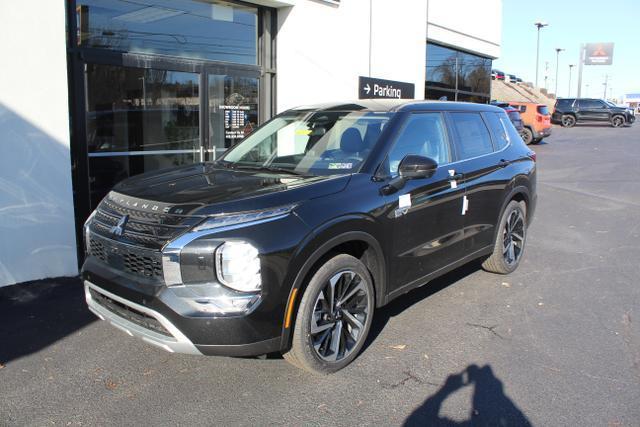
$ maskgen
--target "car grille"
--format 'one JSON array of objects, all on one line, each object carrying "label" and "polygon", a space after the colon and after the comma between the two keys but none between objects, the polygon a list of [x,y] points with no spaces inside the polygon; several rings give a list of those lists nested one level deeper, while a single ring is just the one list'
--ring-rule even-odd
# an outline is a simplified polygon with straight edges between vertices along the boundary
[{"label": "car grille", "polygon": [[95,302],[106,309],[127,320],[144,328],[169,337],[172,336],[157,319],[126,305],[114,300],[111,298],[98,292],[93,289],[89,289],[90,296]]},{"label": "car grille", "polygon": [[136,275],[152,279],[159,279],[163,277],[162,264],[162,255],[160,251],[151,250],[128,245],[117,242],[104,238],[91,232],[89,236],[88,249],[89,254],[95,257],[111,267]]},{"label": "car grille", "polygon": [[169,241],[181,234],[197,221],[197,218],[180,215],[175,215],[143,211],[129,208],[119,205],[106,197],[98,207],[91,225],[93,231],[103,236],[112,237],[112,228],[117,225],[120,220],[124,215],[128,215],[128,220],[122,234],[118,239],[132,244],[154,249],[159,249]]}]

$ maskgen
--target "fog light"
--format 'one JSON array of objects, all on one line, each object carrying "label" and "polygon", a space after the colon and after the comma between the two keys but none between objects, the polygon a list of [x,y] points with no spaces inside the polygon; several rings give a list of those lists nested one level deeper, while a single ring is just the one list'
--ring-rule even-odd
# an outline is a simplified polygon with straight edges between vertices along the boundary
[{"label": "fog light", "polygon": [[261,280],[259,252],[254,246],[247,242],[241,241],[229,241],[218,247],[216,251],[216,274],[218,279],[223,285],[236,290],[244,292],[253,292],[261,289]]}]

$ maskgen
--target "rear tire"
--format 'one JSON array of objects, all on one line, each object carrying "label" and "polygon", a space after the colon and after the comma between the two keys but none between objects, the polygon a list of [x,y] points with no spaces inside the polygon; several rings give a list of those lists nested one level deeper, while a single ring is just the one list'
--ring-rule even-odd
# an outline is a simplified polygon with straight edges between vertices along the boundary
[{"label": "rear tire", "polygon": [[500,274],[508,274],[514,271],[518,266],[524,253],[527,229],[526,222],[526,203],[511,200],[505,209],[500,220],[493,252],[490,257],[483,262],[482,267],[489,272]]},{"label": "rear tire", "polygon": [[534,140],[532,131],[528,128],[524,127],[521,133],[521,136],[526,145],[530,145]]},{"label": "rear tire", "polygon": [[291,349],[283,355],[286,360],[296,366],[315,374],[329,374],[344,368],[356,358],[363,346],[371,326],[375,304],[373,281],[365,265],[355,257],[345,254],[340,254],[330,259],[318,269],[309,282],[300,302],[294,327]]},{"label": "rear tire", "polygon": [[562,127],[570,128],[576,125],[576,118],[572,115],[563,115],[561,119],[561,123]]}]

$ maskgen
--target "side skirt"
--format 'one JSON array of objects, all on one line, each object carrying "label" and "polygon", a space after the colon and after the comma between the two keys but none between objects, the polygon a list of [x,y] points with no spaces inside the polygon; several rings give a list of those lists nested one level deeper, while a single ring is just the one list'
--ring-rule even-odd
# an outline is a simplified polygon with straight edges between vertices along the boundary
[{"label": "side skirt", "polygon": [[475,259],[485,255],[490,255],[493,250],[493,245],[489,245],[466,256],[461,259],[439,269],[409,283],[389,293],[386,298],[385,305],[396,298],[416,288],[426,285],[432,280],[449,272]]}]

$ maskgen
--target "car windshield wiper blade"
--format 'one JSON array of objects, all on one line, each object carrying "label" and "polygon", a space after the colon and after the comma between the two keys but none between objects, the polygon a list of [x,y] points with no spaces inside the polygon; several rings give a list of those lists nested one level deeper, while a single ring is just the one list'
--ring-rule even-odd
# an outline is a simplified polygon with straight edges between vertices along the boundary
[{"label": "car windshield wiper blade", "polygon": [[262,171],[274,172],[290,174],[295,175],[302,176],[306,175],[306,174],[290,169],[276,167],[270,166],[262,166],[240,165],[235,165],[235,168],[242,169],[248,169]]}]

